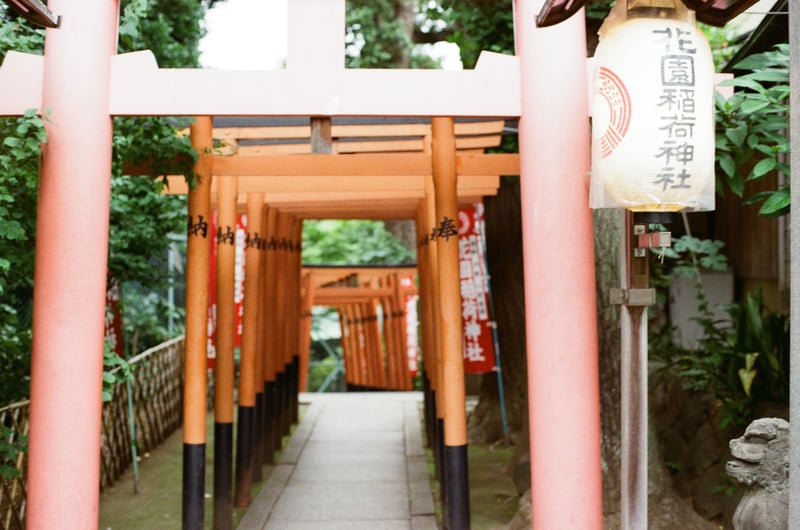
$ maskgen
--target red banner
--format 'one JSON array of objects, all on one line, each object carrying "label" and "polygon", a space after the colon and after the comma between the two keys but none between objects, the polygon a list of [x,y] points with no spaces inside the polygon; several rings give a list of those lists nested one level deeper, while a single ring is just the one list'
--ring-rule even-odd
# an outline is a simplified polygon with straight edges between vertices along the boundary
[{"label": "red banner", "polygon": [[459,209],[459,260],[462,307],[464,369],[467,374],[485,373],[495,369],[495,356],[493,338],[493,322],[490,314],[488,276],[485,265],[483,203],[475,203],[473,206]]},{"label": "red banner", "polygon": [[[238,215],[235,231],[235,274],[234,299],[236,319],[235,323],[236,327],[235,346],[239,348],[241,344],[244,290],[245,252],[244,253],[246,234],[246,215]],[[213,369],[216,356],[216,349],[215,345],[216,335],[216,237],[218,230],[218,220],[217,211],[213,210],[209,230],[214,236],[211,240],[209,271],[209,299],[208,322],[208,341],[207,345],[208,359],[208,367]]]},{"label": "red banner", "polygon": [[[405,296],[405,305],[408,367],[410,375],[414,378],[418,373],[419,368],[418,363],[419,350],[418,331],[419,324],[417,310],[418,295]],[[413,287],[414,283],[413,275],[401,277],[400,281],[403,288],[408,288]]]}]

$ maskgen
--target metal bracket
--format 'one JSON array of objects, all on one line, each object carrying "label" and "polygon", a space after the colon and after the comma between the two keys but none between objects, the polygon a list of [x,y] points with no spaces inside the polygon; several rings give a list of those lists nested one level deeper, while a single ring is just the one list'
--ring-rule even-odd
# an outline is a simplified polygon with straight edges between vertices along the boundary
[{"label": "metal bracket", "polygon": [[615,305],[638,306],[647,306],[656,304],[656,291],[654,288],[640,289],[632,289],[612,288],[610,292],[610,303]]}]

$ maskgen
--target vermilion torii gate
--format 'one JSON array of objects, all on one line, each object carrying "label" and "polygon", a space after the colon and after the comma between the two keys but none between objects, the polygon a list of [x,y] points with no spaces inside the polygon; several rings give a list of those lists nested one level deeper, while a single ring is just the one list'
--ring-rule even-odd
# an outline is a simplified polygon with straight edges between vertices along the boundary
[{"label": "vermilion torii gate", "polygon": [[[542,528],[601,528],[602,522],[598,391],[591,218],[588,206],[588,121],[583,23],[577,18],[550,29],[536,29],[534,19],[542,1],[515,0],[517,57],[484,54],[475,71],[344,70],[342,54],[343,1],[291,0],[288,70],[273,72],[226,72],[195,70],[159,70],[147,51],[115,57],[118,2],[111,0],[51,0],[48,7],[61,17],[61,27],[47,30],[44,58],[9,52],[0,71],[0,115],[20,115],[29,107],[49,110],[48,141],[43,153],[36,248],[29,460],[28,523],[31,528],[79,528],[96,526],[98,507],[100,410],[112,115],[220,116],[225,115],[295,116],[432,116],[442,155],[415,162],[428,163],[437,179],[436,204],[421,206],[438,215],[454,208],[457,170],[447,116],[519,117],[524,243],[534,526]],[[459,329],[446,319],[437,319],[441,327],[431,340],[441,340],[445,427],[445,450],[465,459],[466,441]],[[195,417],[206,375],[195,369],[205,357],[205,342],[187,338],[187,417]],[[424,279],[438,285],[440,300],[428,310],[458,315],[458,278],[434,275]],[[192,474],[205,443],[204,429],[185,429],[186,473]],[[210,120],[200,119],[195,128],[201,155],[197,173],[210,175],[210,156],[203,156]],[[428,249],[441,255],[427,261],[449,271],[457,257],[452,249]],[[187,301],[187,327],[190,314],[205,308],[204,300]],[[190,216],[209,202],[201,193],[190,203]],[[202,492],[188,492],[190,504],[202,503]],[[453,528],[465,522],[461,513],[452,521]],[[198,520],[184,521],[187,527],[197,527]],[[189,256],[189,265],[203,261]]]}]

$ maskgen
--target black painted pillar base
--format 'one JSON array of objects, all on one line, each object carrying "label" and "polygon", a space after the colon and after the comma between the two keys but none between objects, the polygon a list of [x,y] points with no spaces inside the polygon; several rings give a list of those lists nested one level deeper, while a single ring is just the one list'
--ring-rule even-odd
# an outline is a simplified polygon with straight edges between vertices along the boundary
[{"label": "black painted pillar base", "polygon": [[290,434],[291,430],[291,395],[292,391],[291,374],[291,364],[287,362],[284,366],[283,377],[284,384],[282,389],[283,393],[282,398],[282,403],[283,409],[281,413],[281,437],[286,436]]},{"label": "black painted pillar base", "polygon": [[236,444],[236,452],[234,506],[239,507],[244,507],[249,505],[252,499],[251,494],[253,464],[254,422],[255,408],[251,406],[238,406],[238,414]]},{"label": "black painted pillar base", "polygon": [[273,419],[274,423],[274,434],[276,442],[276,446],[278,449],[282,448],[283,427],[286,408],[285,398],[286,394],[285,385],[286,387],[286,377],[284,372],[277,372],[276,377],[275,396],[276,402],[275,409],[276,413]]},{"label": "black painted pillar base", "polygon": [[233,530],[232,490],[233,466],[233,423],[219,423],[215,422],[214,427],[214,490],[213,517],[215,530]]},{"label": "black painted pillar base", "polygon": [[445,513],[445,525],[448,530],[469,530],[470,524],[469,482],[468,475],[467,445],[459,446],[445,446],[444,450],[445,456],[445,468],[447,476],[446,483],[448,503]]},{"label": "black painted pillar base", "polygon": [[182,530],[204,530],[204,491],[205,469],[205,444],[192,444],[184,443],[183,452],[183,479],[182,502]]},{"label": "black painted pillar base", "polygon": [[299,355],[294,355],[292,362],[292,383],[291,400],[292,404],[291,411],[291,425],[297,425],[299,418],[299,400],[300,382],[299,378],[300,374],[300,359]]},{"label": "black painted pillar base", "polygon": [[425,443],[427,448],[433,449],[432,439],[432,433],[433,429],[432,422],[433,415],[432,414],[432,391],[428,377],[423,372],[422,376],[423,396],[423,412],[425,435]]},{"label": "black painted pillar base", "polygon": [[441,488],[440,488],[443,506],[446,502],[446,495],[445,482],[446,478],[444,452],[444,420],[441,418],[435,418],[435,448],[434,453],[436,478],[438,478],[440,482]]},{"label": "black painted pillar base", "polygon": [[263,458],[264,426],[263,422],[264,412],[264,398],[263,393],[257,392],[255,396],[255,407],[253,437],[253,473],[252,477],[254,482],[261,482],[263,479]]},{"label": "black painted pillar base", "polygon": [[274,382],[264,381],[264,414],[263,418],[264,438],[262,446],[263,450],[262,458],[265,465],[275,465],[275,445],[274,422]]}]

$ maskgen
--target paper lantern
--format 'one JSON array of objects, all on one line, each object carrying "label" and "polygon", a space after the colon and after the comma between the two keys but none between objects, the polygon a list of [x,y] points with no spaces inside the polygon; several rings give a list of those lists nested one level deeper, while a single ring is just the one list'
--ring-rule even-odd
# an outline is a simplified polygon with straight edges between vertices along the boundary
[{"label": "paper lantern", "polygon": [[[609,27],[603,29],[595,56],[596,70],[592,109],[592,144],[591,207],[622,207],[635,211],[703,211],[714,209],[714,67],[708,42],[692,21],[644,16],[622,16],[619,22],[610,17]],[[649,10],[648,13],[665,13],[673,10]]]}]

